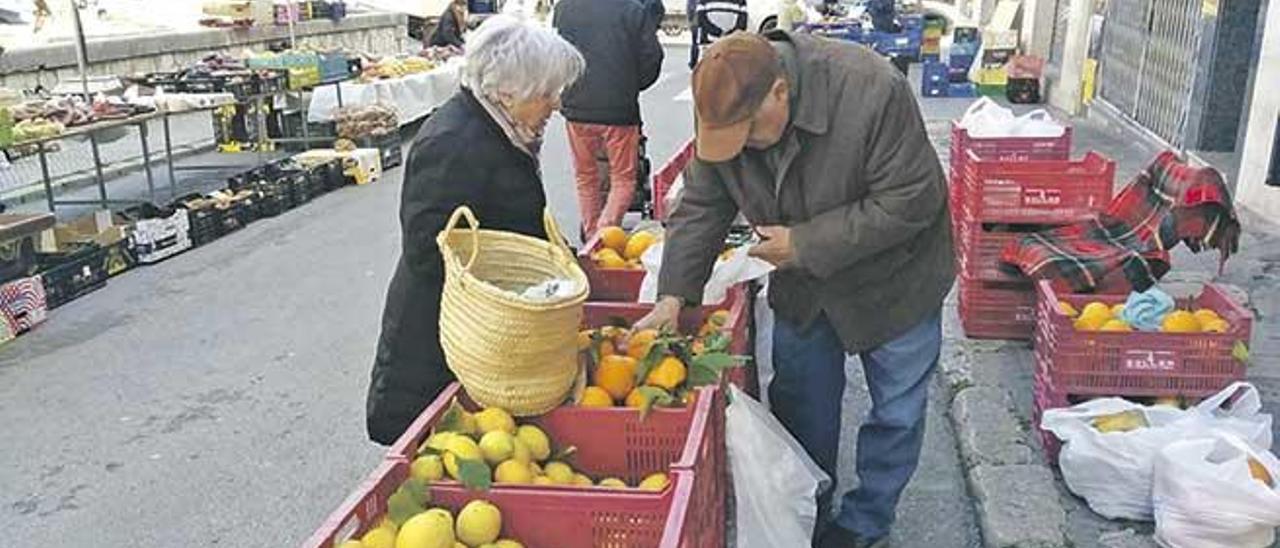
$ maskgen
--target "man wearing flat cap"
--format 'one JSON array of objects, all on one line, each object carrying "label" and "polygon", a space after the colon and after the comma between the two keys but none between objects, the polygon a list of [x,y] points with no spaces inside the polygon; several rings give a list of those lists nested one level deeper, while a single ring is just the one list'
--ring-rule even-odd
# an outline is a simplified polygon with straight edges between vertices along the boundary
[{"label": "man wearing flat cap", "polygon": [[858,431],[856,469],[860,486],[843,497],[839,515],[829,515],[832,493],[821,496],[818,547],[886,547],[899,497],[917,467],[924,435],[928,386],[941,352],[941,306],[955,279],[946,182],[908,81],[883,58],[859,45],[776,31],[765,36],[736,32],[711,46],[693,72],[697,157],[687,169],[683,194],[669,221],[659,286],[659,301],[642,326],[674,328],[680,307],[697,304],[732,222],[741,212],[763,238],[750,253],[777,266],[769,281],[769,302],[776,315],[772,359],[777,374],[768,389],[773,411],[831,478],[836,478],[839,448],[846,356],[859,356],[872,400],[872,410]]}]

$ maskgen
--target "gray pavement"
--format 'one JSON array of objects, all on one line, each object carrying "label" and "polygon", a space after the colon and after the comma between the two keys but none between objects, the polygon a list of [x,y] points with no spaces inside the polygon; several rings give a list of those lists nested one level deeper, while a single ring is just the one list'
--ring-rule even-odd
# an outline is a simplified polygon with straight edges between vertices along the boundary
[{"label": "gray pavement", "polygon": [[[295,545],[309,534],[373,468],[383,452],[363,435],[364,396],[385,290],[398,251],[397,209],[401,171],[393,170],[377,185],[342,189],[277,218],[260,221],[239,232],[155,266],[138,269],[112,280],[107,287],[54,311],[46,324],[0,349],[0,417],[11,441],[0,448],[0,524],[7,546],[191,547],[229,545],[271,548]],[[977,526],[945,413],[951,392],[940,382],[934,389],[923,464],[903,499],[895,539],[899,546],[979,547]],[[651,157],[659,165],[692,135],[684,50],[673,49],[661,81],[644,98]],[[564,227],[578,226],[567,146],[558,122],[554,122],[543,155],[548,197]],[[850,374],[845,430],[851,436],[868,401],[858,367]],[[110,185],[112,197],[145,194],[141,176],[135,173]],[[212,187],[225,173],[185,177],[188,188]],[[39,202],[21,208],[41,209]]]}]

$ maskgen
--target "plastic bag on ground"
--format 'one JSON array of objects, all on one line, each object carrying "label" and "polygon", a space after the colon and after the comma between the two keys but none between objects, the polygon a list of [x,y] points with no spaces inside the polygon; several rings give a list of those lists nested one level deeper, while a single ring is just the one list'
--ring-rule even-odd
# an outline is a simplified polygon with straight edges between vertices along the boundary
[{"label": "plastic bag on ground", "polygon": [[[728,289],[739,283],[760,278],[772,272],[774,268],[770,263],[748,255],[746,247],[737,247],[726,257],[722,257],[716,261],[709,279],[704,287],[702,305],[714,305],[725,301]],[[662,241],[649,247],[640,259],[646,272],[640,288],[639,303],[654,303],[657,297],[658,276],[661,269],[662,257],[664,246]]]},{"label": "plastic bag on ground", "polygon": [[[1157,543],[1166,548],[1264,548],[1273,545],[1280,522],[1280,489],[1275,482],[1280,479],[1280,461],[1272,453],[1253,446],[1237,437],[1228,434],[1210,438],[1176,442],[1162,450],[1155,463],[1154,496]],[[1261,468],[1271,480],[1270,485],[1252,474],[1250,459],[1254,468]]]},{"label": "plastic bag on ground", "polygon": [[733,480],[736,509],[736,548],[755,548],[800,547],[810,545],[817,517],[816,495],[829,486],[830,480],[780,422],[760,403],[735,386],[730,386],[730,402],[726,410],[726,443]]},{"label": "plastic bag on ground", "polygon": [[[1145,407],[1119,398],[1107,398],[1089,401],[1073,407],[1045,411],[1041,426],[1063,441],[1058,463],[1065,482],[1072,492],[1085,499],[1091,509],[1106,518],[1148,521],[1153,520],[1152,481],[1154,462],[1160,450],[1177,441],[1207,438],[1221,432],[1235,434],[1259,447],[1271,448],[1271,415],[1261,413],[1261,400],[1255,387],[1243,382],[1234,384],[1191,409],[1183,410],[1170,406]],[[1094,419],[1129,411],[1140,412],[1148,426],[1125,432],[1102,433],[1093,426]]]}]

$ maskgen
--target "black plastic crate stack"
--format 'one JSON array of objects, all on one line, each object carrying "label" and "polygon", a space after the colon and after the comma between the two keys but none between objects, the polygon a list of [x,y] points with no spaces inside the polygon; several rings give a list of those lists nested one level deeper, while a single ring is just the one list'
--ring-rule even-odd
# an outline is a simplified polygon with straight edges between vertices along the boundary
[{"label": "black plastic crate stack", "polygon": [[362,148],[367,148],[378,149],[380,154],[381,166],[384,171],[401,165],[402,161],[402,140],[398,131],[391,131],[384,134],[365,137],[360,139],[358,144]]},{"label": "black plastic crate stack", "polygon": [[189,235],[194,247],[199,247],[207,244],[222,236],[226,230],[224,222],[224,210],[219,209],[209,200],[198,194],[192,194],[180,198],[173,203],[173,207],[187,209],[189,224]]},{"label": "black plastic crate stack", "polygon": [[28,276],[36,265],[36,256],[34,240],[31,236],[23,236],[0,244],[0,284],[18,278]]},{"label": "black plastic crate stack", "polygon": [[101,246],[91,243],[77,243],[60,252],[37,254],[38,269],[45,291],[47,306],[49,310],[57,308],[79,297],[105,286],[108,278],[106,267],[107,250]]}]

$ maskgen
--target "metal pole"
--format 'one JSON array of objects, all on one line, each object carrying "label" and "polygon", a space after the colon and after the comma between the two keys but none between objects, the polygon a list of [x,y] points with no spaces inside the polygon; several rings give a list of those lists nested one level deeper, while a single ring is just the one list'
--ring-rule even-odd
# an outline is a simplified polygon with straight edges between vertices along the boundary
[{"label": "metal pole", "polygon": [[298,4],[296,1],[290,0],[287,5],[287,12],[288,28],[290,43],[290,49],[297,49],[295,25],[295,18],[299,17]]},{"label": "metal pole", "polygon": [[86,100],[90,100],[89,87],[87,81],[87,72],[88,64],[86,39],[78,5],[76,0],[69,0],[74,23],[76,52],[78,68],[82,85],[82,89]]}]

